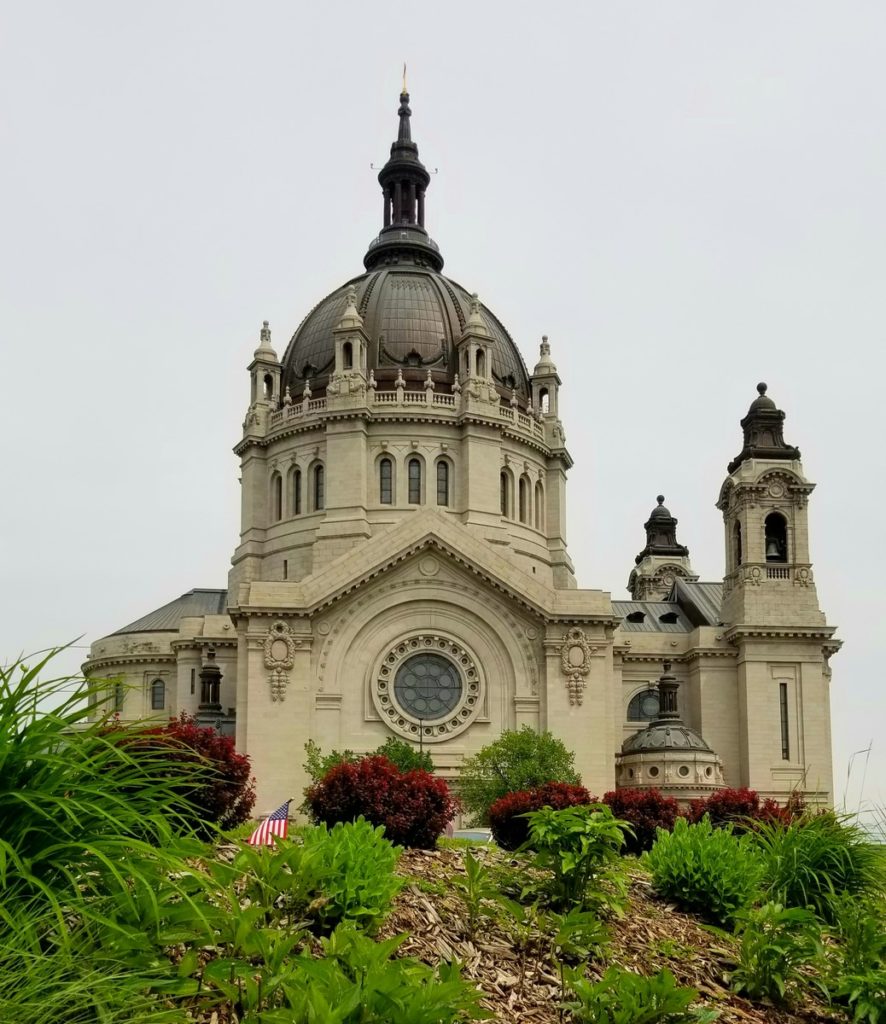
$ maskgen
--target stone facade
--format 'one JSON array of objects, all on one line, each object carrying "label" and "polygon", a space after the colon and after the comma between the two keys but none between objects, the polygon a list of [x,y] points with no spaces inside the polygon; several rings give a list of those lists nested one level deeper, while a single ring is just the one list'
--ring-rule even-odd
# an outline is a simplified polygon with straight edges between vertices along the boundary
[{"label": "stone facade", "polygon": [[[692,762],[693,781],[706,764],[721,765],[725,785],[747,785],[781,799],[798,787],[816,802],[832,799],[827,658],[839,647],[817,604],[805,523],[809,492],[796,449],[778,443],[782,415],[768,399],[745,419],[745,447],[720,491],[728,556],[723,584],[699,583],[661,497],[646,526],[647,543],[630,576],[631,601],[613,601],[607,591],[577,588],[566,544],[566,474],[572,464],[558,412],[559,378],[546,337],[531,375],[510,337],[490,310],[440,273],[443,257],[424,229],[425,174],[411,138],[408,96],[402,96],[399,137],[381,174],[385,225],[364,259],[367,272],[328,296],[308,315],[279,359],[266,322],[250,365],[250,397],[237,452],[242,480],[241,532],[225,591],[193,591],[93,645],[85,672],[108,680],[109,700],[125,720],[162,717],[201,709],[200,673],[211,648],[222,673],[217,715],[219,728],[235,730],[237,747],[251,756],[258,781],[258,813],[269,810],[305,787],[303,746],[311,738],[323,748],[373,749],[392,734],[424,745],[443,774],[456,778],[462,760],[509,728],[549,729],[573,749],[584,783],[596,794],[630,782],[616,773],[616,751],[655,714],[656,689],[664,659],[673,663],[679,715],[716,755]],[[679,759],[661,788],[688,797]]]}]

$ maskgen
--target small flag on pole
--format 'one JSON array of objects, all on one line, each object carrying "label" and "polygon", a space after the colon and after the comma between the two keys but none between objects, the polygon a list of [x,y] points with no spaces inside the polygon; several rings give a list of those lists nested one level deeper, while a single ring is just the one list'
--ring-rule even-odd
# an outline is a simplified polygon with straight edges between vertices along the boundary
[{"label": "small flag on pole", "polygon": [[290,799],[264,819],[248,839],[248,845],[273,845],[274,837],[285,839],[288,831],[288,818]]}]

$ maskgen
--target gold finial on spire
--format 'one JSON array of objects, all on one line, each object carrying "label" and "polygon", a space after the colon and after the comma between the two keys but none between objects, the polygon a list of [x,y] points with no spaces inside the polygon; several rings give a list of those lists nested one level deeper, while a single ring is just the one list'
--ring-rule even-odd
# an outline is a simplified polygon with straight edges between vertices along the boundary
[{"label": "gold finial on spire", "polygon": [[402,90],[401,90],[403,94],[407,93],[407,66],[405,61],[403,65]]}]

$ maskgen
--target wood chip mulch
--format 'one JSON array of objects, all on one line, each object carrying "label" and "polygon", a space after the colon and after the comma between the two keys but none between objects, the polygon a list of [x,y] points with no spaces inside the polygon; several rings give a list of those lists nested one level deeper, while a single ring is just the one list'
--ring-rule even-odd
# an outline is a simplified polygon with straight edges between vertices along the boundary
[{"label": "wood chip mulch", "polygon": [[[462,965],[462,975],[474,982],[483,994],[482,1005],[494,1014],[494,1019],[509,1024],[560,1024],[561,991],[557,969],[550,956],[550,944],[540,932],[532,939],[523,971],[510,934],[491,907],[473,939],[468,937],[465,907],[454,887],[445,882],[463,872],[461,850],[445,849],[434,851],[405,851],[397,871],[410,880],[395,901],[394,910],[379,933],[381,939],[403,932],[408,935],[398,954],[412,956],[428,964],[456,960]],[[649,975],[667,966],[680,984],[696,987],[700,994],[699,1005],[718,1009],[722,1024],[823,1024],[841,1019],[807,995],[790,1011],[752,1003],[729,992],[727,974],[736,961],[736,941],[730,936],[721,936],[702,927],[698,920],[655,898],[648,877],[637,867],[630,870],[629,902],[624,915],[607,921],[611,938],[599,959],[588,963],[588,976],[596,979],[612,964]],[[471,851],[486,863],[517,867],[518,863],[497,848],[480,846]]]}]

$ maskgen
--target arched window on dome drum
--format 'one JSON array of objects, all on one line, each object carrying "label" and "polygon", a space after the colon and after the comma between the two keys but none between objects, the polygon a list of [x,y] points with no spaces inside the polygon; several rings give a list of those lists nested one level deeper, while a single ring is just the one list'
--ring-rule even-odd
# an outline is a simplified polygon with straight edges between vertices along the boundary
[{"label": "arched window on dome drum", "polygon": [[274,473],[272,477],[271,489],[272,511],[272,517],[274,522],[278,522],[282,519],[283,505],[283,483],[282,478],[279,473]]},{"label": "arched window on dome drum", "polygon": [[736,569],[742,565],[743,558],[742,541],[742,530],[740,522],[736,521],[733,527],[733,551],[734,567]]},{"label": "arched window on dome drum", "polygon": [[535,484],[534,506],[535,520],[535,528],[538,530],[544,530],[544,490],[540,481]]},{"label": "arched window on dome drum", "polygon": [[302,512],[302,474],[300,469],[296,468],[293,473],[292,478],[292,503],[293,515],[300,515]]},{"label": "arched window on dome drum", "polygon": [[393,504],[393,465],[390,458],[384,457],[379,463],[379,501],[383,504]]},{"label": "arched window on dome drum", "polygon": [[151,685],[151,710],[163,710],[165,707],[166,689],[165,682],[160,679],[155,679]]},{"label": "arched window on dome drum", "polygon": [[342,347],[342,360],[344,369],[349,370],[353,368],[353,347],[351,342],[345,342]]},{"label": "arched window on dome drum", "polygon": [[314,467],[313,490],[314,510],[319,511],[325,508],[325,467],[321,464]]},{"label": "arched window on dome drum", "polygon": [[788,561],[787,524],[783,515],[778,512],[772,512],[766,517],[764,526],[765,538],[765,558],[767,562],[779,562],[783,563]]},{"label": "arched window on dome drum", "polygon": [[437,503],[438,506],[449,506],[449,464],[443,459],[439,459],[436,465]]},{"label": "arched window on dome drum", "polygon": [[521,523],[529,524],[529,481],[525,476],[521,476],[518,486],[518,503],[519,519]]},{"label": "arched window on dome drum", "polygon": [[510,476],[506,470],[502,470],[500,476],[500,491],[501,515],[506,518],[511,518],[511,512]]},{"label": "arched window on dome drum", "polygon": [[408,485],[408,502],[411,504],[421,504],[421,491],[422,483],[421,479],[422,471],[421,461],[417,458],[413,458],[408,461],[407,467]]},{"label": "arched window on dome drum", "polygon": [[658,717],[660,705],[658,691],[652,687],[634,695],[629,702],[626,716],[628,721],[651,721]]}]

